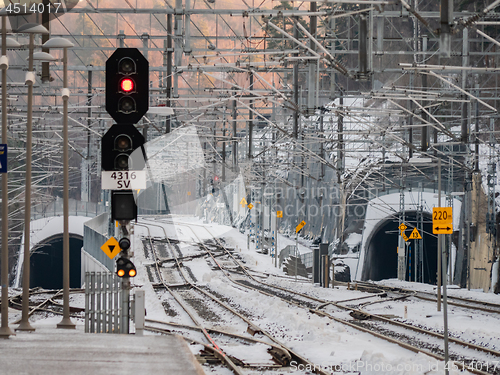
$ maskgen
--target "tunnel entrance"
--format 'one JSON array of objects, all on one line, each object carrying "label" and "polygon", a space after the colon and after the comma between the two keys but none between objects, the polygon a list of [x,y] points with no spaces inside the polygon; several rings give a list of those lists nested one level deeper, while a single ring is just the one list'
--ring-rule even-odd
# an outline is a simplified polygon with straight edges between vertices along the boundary
[{"label": "tunnel entrance", "polygon": [[[384,279],[397,278],[398,257],[397,250],[399,233],[398,226],[398,221],[392,219],[382,222],[374,231],[366,246],[365,260],[363,265],[362,280],[369,280],[378,281]],[[411,240],[406,241],[407,251],[406,274],[406,281],[415,281],[415,276],[417,281],[432,284],[436,284],[437,260],[437,236],[432,236],[432,218],[430,214],[424,213],[423,226],[424,230],[421,234],[423,241],[423,261],[418,261],[416,245],[416,240]],[[408,237],[415,226],[417,226],[417,212],[405,212],[405,222],[408,227],[405,233]]]},{"label": "tunnel entrance", "polygon": [[[42,243],[37,245],[30,257],[30,288],[37,287],[41,287],[47,289],[63,289],[63,234],[48,238]],[[70,246],[70,288],[81,288],[81,250],[83,246],[83,237],[70,234],[69,244]]]}]

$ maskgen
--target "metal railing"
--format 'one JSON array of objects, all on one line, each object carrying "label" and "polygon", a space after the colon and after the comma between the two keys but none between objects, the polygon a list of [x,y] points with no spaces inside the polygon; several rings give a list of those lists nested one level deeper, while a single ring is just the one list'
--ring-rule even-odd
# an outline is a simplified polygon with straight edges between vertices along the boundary
[{"label": "metal railing", "polygon": [[[105,208],[101,203],[79,201],[74,199],[69,199],[69,216],[80,216],[93,217],[105,212]],[[41,218],[57,216],[63,216],[63,199],[57,198],[54,201],[44,205],[34,205],[31,210],[31,217],[33,221]]]},{"label": "metal railing", "polygon": [[85,333],[120,333],[121,327],[122,316],[124,312],[122,308],[122,299],[121,280],[114,273],[89,272],[85,272]]},{"label": "metal railing", "polygon": [[[295,245],[289,245],[280,251],[279,256],[279,267],[281,267],[285,259],[286,259],[290,256],[295,256],[296,254],[296,249]],[[300,258],[303,265],[307,268],[311,268],[313,264],[313,253],[311,252],[307,252],[309,253],[300,254]]]}]

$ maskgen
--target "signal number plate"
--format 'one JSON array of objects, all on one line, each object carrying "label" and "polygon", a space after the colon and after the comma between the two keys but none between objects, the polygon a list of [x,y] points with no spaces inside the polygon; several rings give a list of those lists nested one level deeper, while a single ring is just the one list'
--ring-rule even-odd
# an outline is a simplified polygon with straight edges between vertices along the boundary
[{"label": "signal number plate", "polygon": [[140,170],[138,171],[102,171],[101,179],[102,181],[102,189],[107,190],[131,190],[146,189],[146,170]]}]

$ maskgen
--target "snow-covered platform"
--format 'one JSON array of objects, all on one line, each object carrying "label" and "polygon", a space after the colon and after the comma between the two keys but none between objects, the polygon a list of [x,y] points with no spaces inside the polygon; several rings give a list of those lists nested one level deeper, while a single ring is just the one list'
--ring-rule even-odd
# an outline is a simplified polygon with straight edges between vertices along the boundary
[{"label": "snow-covered platform", "polygon": [[12,336],[8,339],[0,340],[0,373],[5,374],[50,375],[113,374],[168,374],[203,375],[204,371],[192,353],[183,339],[177,336],[146,336],[140,337],[132,335],[104,334],[84,334],[82,325],[73,330],[57,329],[55,325],[38,325],[34,323],[35,332],[31,333],[23,332],[16,332],[16,336]]}]

